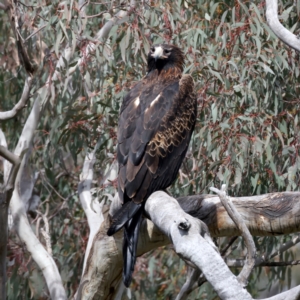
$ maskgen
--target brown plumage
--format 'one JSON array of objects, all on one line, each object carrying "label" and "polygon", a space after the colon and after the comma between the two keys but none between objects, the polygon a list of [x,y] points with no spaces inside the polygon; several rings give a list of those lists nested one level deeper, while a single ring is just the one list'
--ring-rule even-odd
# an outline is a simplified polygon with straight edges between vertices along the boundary
[{"label": "brown plumage", "polygon": [[176,178],[178,171],[185,156],[195,124],[197,106],[193,78],[189,75],[183,75],[184,56],[181,50],[174,45],[160,44],[152,47],[148,56],[148,73],[141,81],[136,84],[124,98],[120,113],[118,129],[118,142],[117,157],[119,165],[118,190],[120,198],[123,202],[123,206],[113,217],[111,226],[108,231],[108,235],[112,235],[124,226],[124,233],[123,256],[124,260],[123,275],[123,280],[126,287],[130,284],[136,258],[136,249],[138,238],[138,233],[145,201],[154,191],[166,189]]}]

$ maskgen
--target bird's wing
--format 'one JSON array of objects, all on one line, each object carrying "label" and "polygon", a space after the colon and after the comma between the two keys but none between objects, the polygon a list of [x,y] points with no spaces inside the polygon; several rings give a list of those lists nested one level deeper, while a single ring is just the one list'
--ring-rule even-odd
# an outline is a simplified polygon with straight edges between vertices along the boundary
[{"label": "bird's wing", "polygon": [[174,80],[170,83],[163,81],[154,85],[148,85],[140,86],[140,90],[131,92],[124,100],[127,104],[123,108],[119,119],[118,138],[118,147],[117,156],[120,168],[119,173],[119,193],[125,203],[132,198],[134,202],[139,203],[146,199],[153,191],[166,188],[174,181],[182,161],[185,155],[196,118],[196,104],[194,92],[194,83],[190,75],[184,75],[181,80]]}]

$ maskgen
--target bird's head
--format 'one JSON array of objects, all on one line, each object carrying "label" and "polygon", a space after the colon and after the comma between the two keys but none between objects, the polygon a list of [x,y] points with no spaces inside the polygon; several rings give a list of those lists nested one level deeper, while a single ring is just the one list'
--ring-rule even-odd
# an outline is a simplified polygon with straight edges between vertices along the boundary
[{"label": "bird's head", "polygon": [[161,70],[164,69],[172,68],[176,67],[183,71],[184,60],[184,56],[182,51],[181,50],[181,49],[174,45],[162,44],[157,44],[152,46],[151,45],[150,51],[148,55],[148,72],[149,72],[155,69]]}]

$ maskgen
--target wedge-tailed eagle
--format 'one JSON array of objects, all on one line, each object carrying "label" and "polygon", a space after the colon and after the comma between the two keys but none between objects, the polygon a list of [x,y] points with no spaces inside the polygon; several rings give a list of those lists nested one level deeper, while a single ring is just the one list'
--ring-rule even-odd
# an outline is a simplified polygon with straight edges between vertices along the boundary
[{"label": "wedge-tailed eagle", "polygon": [[136,257],[136,251],[140,226],[145,202],[152,193],[159,190],[163,190],[170,186],[176,177],[187,150],[195,124],[197,111],[197,104],[193,80],[191,76],[183,73],[184,59],[183,52],[177,46],[166,44],[158,44],[151,47],[148,57],[148,71],[145,77],[134,86],[124,98],[120,113],[118,127],[118,135],[117,158],[119,166],[118,187],[119,196],[123,204],[119,211],[112,217],[112,224],[107,233],[110,237],[124,226],[123,257],[124,261],[123,272],[123,283],[128,287],[131,283]]}]

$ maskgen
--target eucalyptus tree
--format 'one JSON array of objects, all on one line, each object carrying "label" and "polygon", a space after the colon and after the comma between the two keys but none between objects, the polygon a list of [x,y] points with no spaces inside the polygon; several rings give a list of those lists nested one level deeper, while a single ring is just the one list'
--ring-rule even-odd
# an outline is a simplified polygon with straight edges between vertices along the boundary
[{"label": "eucalyptus tree", "polygon": [[[250,299],[259,296],[260,290],[272,289],[280,283],[282,290],[300,283],[292,280],[291,266],[299,263],[290,249],[299,242],[299,190],[300,174],[299,81],[298,2],[288,1],[279,4],[280,23],[277,14],[277,1],[240,1],[145,1],[141,3],[133,1],[12,1],[0,2],[1,23],[0,56],[0,145],[2,186],[0,192],[1,232],[9,232],[8,243],[5,233],[0,239],[0,297],[11,299],[65,299],[69,297],[76,299],[140,298],[155,299],[198,297],[213,299],[217,294],[223,299]],[[180,45],[186,56],[184,73],[191,73],[196,83],[199,115],[189,150],[176,182],[169,190],[172,197],[163,192],[154,193],[147,202],[145,212],[152,221],[145,219],[141,227],[138,254],[146,254],[138,260],[132,286],[126,291],[121,283],[122,257],[122,233],[113,237],[106,236],[111,216],[120,204],[116,195],[117,164],[115,159],[116,131],[119,110],[124,94],[146,74],[146,57],[152,43],[162,42]],[[288,291],[268,299],[297,299],[300,290],[298,285]]]}]

